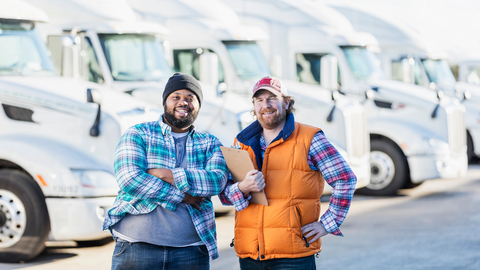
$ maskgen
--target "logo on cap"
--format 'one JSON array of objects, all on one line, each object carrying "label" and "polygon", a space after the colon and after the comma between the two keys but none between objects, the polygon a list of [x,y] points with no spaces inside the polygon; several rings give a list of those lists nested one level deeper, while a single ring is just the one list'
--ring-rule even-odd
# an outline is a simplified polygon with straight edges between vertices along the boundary
[{"label": "logo on cap", "polygon": [[276,95],[283,95],[288,96],[287,90],[286,88],[283,84],[278,78],[268,76],[259,80],[255,85],[253,89],[253,95],[259,90],[263,90],[261,89],[267,90],[275,94]]}]

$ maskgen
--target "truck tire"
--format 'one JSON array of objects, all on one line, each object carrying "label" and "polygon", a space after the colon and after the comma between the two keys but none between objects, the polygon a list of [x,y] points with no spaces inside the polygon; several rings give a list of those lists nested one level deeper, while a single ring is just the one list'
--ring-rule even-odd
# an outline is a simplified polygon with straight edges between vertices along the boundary
[{"label": "truck tire", "polygon": [[0,262],[4,262],[11,263],[31,260],[44,250],[46,241],[50,230],[50,223],[45,198],[39,186],[26,174],[17,170],[3,169],[0,172]]},{"label": "truck tire", "polygon": [[357,192],[364,195],[383,196],[388,196],[395,195],[400,188],[404,187],[407,182],[408,172],[408,167],[406,158],[400,149],[393,143],[383,140],[373,140],[371,143],[371,156],[370,160],[371,172],[371,178],[370,183],[365,187],[358,190]]}]

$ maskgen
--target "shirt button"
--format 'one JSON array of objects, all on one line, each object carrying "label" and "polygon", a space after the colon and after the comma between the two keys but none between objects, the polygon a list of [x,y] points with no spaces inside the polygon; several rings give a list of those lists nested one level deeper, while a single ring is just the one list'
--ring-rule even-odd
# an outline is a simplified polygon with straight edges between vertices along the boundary
[{"label": "shirt button", "polygon": [[263,255],[261,255],[261,258],[264,259],[266,257]]}]

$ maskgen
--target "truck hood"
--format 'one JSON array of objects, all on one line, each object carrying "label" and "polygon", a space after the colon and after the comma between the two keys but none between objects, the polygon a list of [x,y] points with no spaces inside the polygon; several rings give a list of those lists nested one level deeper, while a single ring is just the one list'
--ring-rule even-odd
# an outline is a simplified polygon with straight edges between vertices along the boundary
[{"label": "truck hood", "polygon": [[[292,80],[281,80],[287,88],[289,93],[290,94],[295,97],[298,96],[305,96],[303,95],[309,96],[313,99],[327,101],[331,100],[331,92],[325,89],[318,85],[309,84]],[[333,104],[333,100],[331,103]]]},{"label": "truck hood", "polygon": [[409,98],[412,102],[416,100],[437,104],[438,100],[435,92],[429,89],[423,87],[396,81],[390,80],[371,80],[373,81],[367,82],[370,87],[374,90],[379,92],[383,90],[381,89],[387,90],[392,94],[402,95],[406,98]]},{"label": "truck hood", "polygon": [[114,112],[122,112],[138,108],[146,108],[148,104],[142,101],[133,98],[126,94],[117,93],[107,88],[105,88],[97,84],[73,79],[55,76],[49,77],[0,77],[0,83],[3,83],[13,85],[17,87],[26,87],[32,90],[37,90],[72,100],[77,102],[84,103],[87,101],[87,97],[86,90],[90,88],[99,91],[101,96],[101,104],[103,109]]},{"label": "truck hood", "polygon": [[462,93],[465,91],[469,91],[472,97],[475,97],[480,98],[480,86],[467,83],[463,82],[457,82],[455,86],[456,90]]}]

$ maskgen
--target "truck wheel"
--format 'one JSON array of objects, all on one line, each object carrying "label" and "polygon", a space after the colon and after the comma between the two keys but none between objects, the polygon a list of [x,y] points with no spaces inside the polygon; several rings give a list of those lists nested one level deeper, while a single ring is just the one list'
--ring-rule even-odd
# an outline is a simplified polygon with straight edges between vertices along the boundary
[{"label": "truck wheel", "polygon": [[39,186],[26,174],[19,171],[7,169],[2,169],[0,172],[0,262],[5,262],[10,263],[15,262],[26,261],[35,258],[38,254],[44,250],[46,241],[50,230],[50,222],[44,196]]},{"label": "truck wheel", "polygon": [[407,173],[408,169],[407,164],[407,160],[399,148],[395,145],[386,141],[378,140],[373,140],[371,143],[371,156],[370,160],[371,172],[371,177],[370,184],[365,187],[358,190],[358,194],[381,196],[386,196],[395,195],[398,189],[402,188],[407,182]]}]

